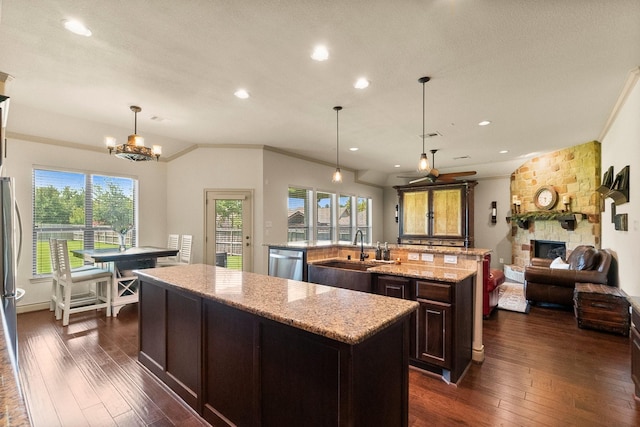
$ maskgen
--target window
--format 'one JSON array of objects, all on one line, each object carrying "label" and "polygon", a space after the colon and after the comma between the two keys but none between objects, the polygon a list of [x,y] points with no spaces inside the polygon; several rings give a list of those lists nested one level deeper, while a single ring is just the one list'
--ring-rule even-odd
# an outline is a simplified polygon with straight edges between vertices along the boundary
[{"label": "window", "polygon": [[357,197],[356,227],[358,229],[362,230],[364,239],[365,242],[371,244],[372,242],[371,207],[372,203],[372,199],[363,197]]},{"label": "window", "polygon": [[311,224],[312,224],[310,212],[311,210],[309,205],[311,198],[311,191],[306,189],[289,187],[288,192],[288,199],[287,203],[288,209],[288,237],[287,241],[305,241],[311,239]]},{"label": "window", "polygon": [[[288,242],[314,240],[318,241],[339,242],[352,242],[357,229],[362,230],[365,243],[371,244],[372,240],[371,209],[372,199],[364,197],[359,197],[343,194],[336,194],[294,187],[288,187]],[[311,209],[310,202],[316,200],[315,208]],[[357,207],[354,212],[353,205]]]},{"label": "window", "polygon": [[[33,169],[33,264],[32,268],[34,276],[45,275],[51,273],[49,246],[49,238],[67,239],[70,250],[118,247],[120,232],[126,235],[126,244],[134,247],[137,231],[137,181],[130,178],[41,169]],[[70,257],[73,267],[81,265],[83,261],[76,257]]]},{"label": "window", "polygon": [[340,195],[338,198],[338,242],[353,242],[353,235],[355,231],[353,228],[353,212],[352,208],[353,202],[353,197],[348,195]]},{"label": "window", "polygon": [[316,192],[316,241],[333,241],[333,230],[335,226],[333,207],[334,194],[322,192]]}]

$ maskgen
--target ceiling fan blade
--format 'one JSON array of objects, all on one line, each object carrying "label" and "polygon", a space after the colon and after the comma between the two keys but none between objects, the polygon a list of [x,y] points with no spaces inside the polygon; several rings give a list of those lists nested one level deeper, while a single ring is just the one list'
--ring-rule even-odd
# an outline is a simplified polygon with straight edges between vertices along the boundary
[{"label": "ceiling fan blade", "polygon": [[454,178],[458,177],[469,176],[475,175],[478,172],[474,171],[466,171],[462,172],[458,172],[446,173],[440,175],[439,178],[442,179]]},{"label": "ceiling fan blade", "polygon": [[424,176],[426,177],[423,177],[411,180],[409,183],[412,184],[420,182],[427,180],[431,180],[430,179],[428,176]]}]

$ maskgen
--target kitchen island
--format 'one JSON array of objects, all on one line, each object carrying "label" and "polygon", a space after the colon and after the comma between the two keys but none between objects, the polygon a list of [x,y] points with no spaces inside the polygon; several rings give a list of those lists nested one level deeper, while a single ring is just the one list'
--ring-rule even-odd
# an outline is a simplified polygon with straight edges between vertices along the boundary
[{"label": "kitchen island", "polygon": [[140,344],[139,361],[213,425],[305,425],[312,421],[313,425],[408,425],[408,389],[409,317],[419,306],[415,302],[205,265],[190,265],[137,271],[140,281]]}]

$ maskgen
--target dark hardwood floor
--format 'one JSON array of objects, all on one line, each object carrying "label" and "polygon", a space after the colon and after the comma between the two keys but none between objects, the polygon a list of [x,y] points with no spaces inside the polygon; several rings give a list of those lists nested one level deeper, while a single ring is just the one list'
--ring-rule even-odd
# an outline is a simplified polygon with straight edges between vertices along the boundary
[{"label": "dark hardwood floor", "polygon": [[[448,385],[436,377],[410,369],[410,394],[409,425],[414,426],[517,426],[636,426],[640,425],[640,404],[633,397],[633,384],[630,378],[630,347],[628,338],[594,331],[578,329],[572,312],[534,306],[528,315],[497,310],[484,324],[486,359],[483,364],[473,364],[458,386]],[[73,314],[69,327],[62,327],[48,311],[19,314],[18,322],[21,374],[34,426],[106,426],[110,425],[193,426],[208,425],[137,363],[137,305],[130,305],[121,310],[118,318],[104,318],[102,312]]]}]

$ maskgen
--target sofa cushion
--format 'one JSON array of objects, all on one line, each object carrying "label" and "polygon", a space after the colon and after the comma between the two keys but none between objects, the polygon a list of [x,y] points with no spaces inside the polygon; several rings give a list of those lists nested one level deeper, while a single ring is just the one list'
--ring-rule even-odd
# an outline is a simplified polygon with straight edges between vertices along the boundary
[{"label": "sofa cushion", "polygon": [[565,270],[570,268],[570,264],[566,263],[561,257],[558,257],[553,260],[549,266],[550,268],[555,269],[565,269]]},{"label": "sofa cushion", "polygon": [[569,258],[570,269],[577,270],[592,270],[598,265],[599,259],[599,255],[596,249],[592,247],[587,247],[583,246],[575,249],[571,254]]}]

